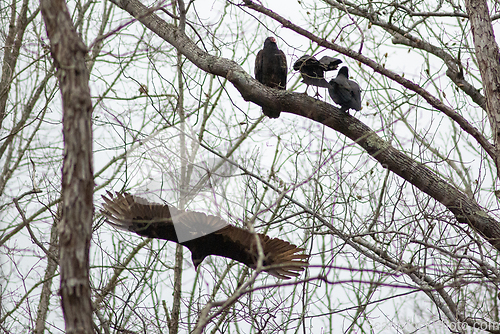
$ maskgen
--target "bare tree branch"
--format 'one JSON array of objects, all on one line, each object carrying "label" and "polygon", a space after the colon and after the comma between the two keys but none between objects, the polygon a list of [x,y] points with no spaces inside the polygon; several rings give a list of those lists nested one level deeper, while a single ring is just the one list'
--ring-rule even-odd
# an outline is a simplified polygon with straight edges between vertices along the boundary
[{"label": "bare tree branch", "polygon": [[59,222],[59,217],[54,217],[54,222],[51,229],[51,234],[50,245],[48,251],[53,257],[49,256],[47,260],[47,266],[45,272],[43,285],[39,303],[38,305],[36,322],[34,332],[36,334],[43,334],[45,330],[46,326],[47,315],[49,308],[52,289],[53,278],[58,266],[57,261],[54,261],[52,257],[58,258],[59,245],[58,240],[57,225]]},{"label": "bare tree branch", "polygon": [[447,106],[440,100],[418,85],[407,79],[391,71],[369,58],[352,50],[330,42],[325,39],[320,38],[264,7],[255,3],[250,0],[244,0],[246,6],[264,14],[274,19],[279,22],[285,27],[294,31],[306,37],[315,42],[319,45],[338,52],[357,60],[373,69],[374,71],[383,75],[398,83],[404,87],[413,91],[421,96],[434,108],[444,113],[453,120],[464,130],[476,139],[481,146],[495,162],[496,160],[495,147],[483,136],[481,132],[469,123],[466,119],[451,108]]},{"label": "bare tree branch", "polygon": [[11,20],[9,26],[9,31],[6,38],[4,52],[2,70],[2,75],[0,81],[0,130],[2,127],[2,123],[6,113],[5,109],[11,86],[11,82],[19,55],[20,49],[22,45],[24,33],[31,20],[36,16],[37,10],[29,21],[27,15],[29,0],[23,0],[23,3],[16,21],[16,0],[12,0],[11,9]]},{"label": "bare tree branch", "polygon": [[[495,248],[500,249],[500,224],[486,213],[475,201],[441,178],[426,166],[415,161],[399,151],[383,140],[367,126],[357,119],[324,102],[296,93],[274,90],[264,86],[255,80],[234,62],[218,57],[213,56],[202,50],[185,35],[172,25],[168,24],[154,14],[144,16],[148,9],[137,0],[128,1],[113,1],[116,5],[128,12],[161,37],[181,51],[183,55],[204,71],[227,78],[239,91],[244,99],[262,106],[270,107],[305,117],[325,125],[345,135],[362,147],[384,167],[400,176],[447,207],[459,222],[468,224],[481,233]],[[390,75],[409,85],[419,87],[398,75]],[[342,49],[348,54],[358,58],[362,56],[351,51]],[[374,64],[373,60],[365,59],[376,68],[382,70],[382,66]],[[438,100],[435,105],[448,109]],[[325,41],[317,41],[325,45],[332,45]],[[290,27],[291,22],[285,23]]]}]

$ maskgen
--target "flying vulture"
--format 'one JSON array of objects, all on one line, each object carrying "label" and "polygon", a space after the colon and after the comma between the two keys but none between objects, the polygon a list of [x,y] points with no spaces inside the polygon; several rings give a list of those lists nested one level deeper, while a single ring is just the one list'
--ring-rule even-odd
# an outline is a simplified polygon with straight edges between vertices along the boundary
[{"label": "flying vulture", "polygon": [[[305,55],[301,57],[294,63],[293,68],[296,71],[300,71],[303,79],[302,81],[307,85],[306,92],[310,84],[311,85],[319,87],[330,88],[330,84],[325,80],[324,76],[324,72],[337,69],[339,64],[343,61],[339,59],[327,56],[322,57],[319,61],[313,56]],[[317,90],[316,96],[320,96]]]},{"label": "flying vulture", "polygon": [[358,111],[361,110],[361,102],[360,89],[359,85],[355,82],[349,79],[348,68],[344,66],[339,71],[336,78],[332,79],[330,82],[331,88],[329,88],[329,93],[333,101],[341,106],[341,111],[348,111],[349,109],[353,109]]},{"label": "flying vulture", "polygon": [[[108,197],[102,196],[104,200],[102,214],[107,218],[107,222],[117,228],[124,229],[145,237],[162,239],[179,243],[178,234],[179,226],[173,223],[181,225],[183,229],[187,229],[198,237],[180,243],[192,252],[192,261],[196,269],[205,258],[210,255],[217,255],[235,260],[255,269],[257,264],[258,253],[255,235],[244,229],[230,225],[221,218],[194,211],[182,211],[170,206],[159,204],[151,203],[144,199],[127,193],[113,195],[107,191]],[[258,234],[264,254],[263,266],[276,266],[265,271],[279,279],[287,279],[298,276],[308,264],[308,255],[301,253],[305,250],[278,238],[271,238],[262,234]],[[199,231],[207,228],[215,232],[200,236]]]},{"label": "flying vulture", "polygon": [[[263,49],[258,52],[255,62],[255,78],[261,83],[272,88],[284,90],[286,89],[287,74],[287,62],[285,54],[280,50],[278,48],[274,37],[269,37],[265,40]],[[270,118],[279,118],[281,110],[276,110],[263,107],[263,113]]]}]

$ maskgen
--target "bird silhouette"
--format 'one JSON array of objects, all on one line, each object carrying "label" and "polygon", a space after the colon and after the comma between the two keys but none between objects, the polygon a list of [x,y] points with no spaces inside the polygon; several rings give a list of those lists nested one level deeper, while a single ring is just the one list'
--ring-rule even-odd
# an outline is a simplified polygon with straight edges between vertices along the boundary
[{"label": "bird silhouette", "polygon": [[[261,83],[272,88],[284,90],[286,89],[287,74],[287,62],[285,54],[280,50],[278,48],[274,37],[269,37],[265,40],[263,49],[258,52],[255,62],[255,78]],[[265,115],[271,118],[278,118],[281,111],[263,107],[262,110]]]},{"label": "bird silhouette", "polygon": [[341,106],[341,111],[347,112],[350,108],[358,111],[361,110],[361,101],[360,88],[358,84],[352,80],[349,80],[348,68],[344,65],[339,71],[336,78],[332,79],[330,82],[329,94],[334,102]]},{"label": "bird silhouette", "polygon": [[[104,200],[102,213],[108,223],[117,228],[133,232],[141,236],[162,239],[179,243],[191,250],[193,263],[196,269],[208,255],[217,255],[235,260],[255,269],[259,258],[256,235],[245,229],[230,225],[221,218],[200,212],[179,210],[172,206],[147,202],[147,200],[127,193],[118,193],[114,196],[109,191],[106,196],[102,196]],[[271,238],[263,234],[257,233],[264,255],[263,266],[270,267],[264,270],[274,276],[281,279],[287,279],[298,276],[308,265],[309,255],[303,254],[303,249],[278,238]],[[183,231],[184,241],[180,241],[180,231]],[[213,231],[208,233],[203,231]]]},{"label": "bird silhouette", "polygon": [[[311,85],[318,87],[330,88],[330,84],[325,80],[324,73],[327,71],[335,70],[342,61],[339,59],[327,56],[322,57],[319,61],[313,56],[308,55],[304,55],[297,60],[294,64],[293,69],[300,72],[303,79],[302,82],[307,85],[305,94],[310,84]],[[321,97],[317,89],[315,96]]]}]

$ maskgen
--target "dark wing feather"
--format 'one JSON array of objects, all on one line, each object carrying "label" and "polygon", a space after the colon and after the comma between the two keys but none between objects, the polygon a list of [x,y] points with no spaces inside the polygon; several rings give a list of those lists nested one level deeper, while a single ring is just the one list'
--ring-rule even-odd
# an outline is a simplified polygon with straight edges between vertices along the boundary
[{"label": "dark wing feather", "polygon": [[[181,243],[190,249],[193,261],[196,267],[206,256],[215,255],[226,257],[245,264],[251,268],[255,268],[258,255],[255,236],[246,230],[229,225],[220,218],[199,212],[187,211],[181,211],[171,206],[150,203],[143,199],[126,193],[122,194],[117,193],[115,197],[108,191],[109,198],[103,195],[104,203],[102,213],[110,224],[118,228],[125,229],[146,237],[157,238],[178,242],[178,238],[174,227],[173,220],[178,224],[182,224],[184,228],[191,229],[196,238]],[[309,256],[302,253],[303,249],[295,246],[283,240],[258,234],[264,251],[264,266],[277,265],[265,271],[276,277],[285,279],[298,276],[308,264],[307,260]],[[199,237],[200,225],[216,231]]]},{"label": "dark wing feather", "polygon": [[262,69],[263,63],[263,58],[264,54],[263,50],[260,50],[257,55],[255,62],[255,66],[254,71],[256,80],[262,83],[263,81],[263,67]]},{"label": "dark wing feather", "polygon": [[310,85],[321,87],[330,88],[330,84],[324,79],[324,74],[325,68],[314,56],[304,55],[295,62],[293,66],[294,70],[300,71],[304,83],[309,86]]},{"label": "dark wing feather", "polygon": [[332,79],[330,82],[331,87],[329,91],[330,96],[334,102],[341,106],[341,111],[346,111],[350,109],[351,102],[352,96],[351,97],[350,87],[346,88],[343,82],[337,79]]},{"label": "dark wing feather", "polygon": [[339,72],[336,78],[332,79],[330,82],[331,88],[329,89],[329,93],[333,101],[341,106],[341,111],[346,111],[349,109],[361,110],[361,102],[360,89],[359,85],[355,82],[348,79],[348,71],[347,67],[342,67]]},{"label": "dark wing feather", "polygon": [[[259,51],[258,55],[256,59],[256,67],[259,66],[260,68],[260,81],[257,77],[257,70],[256,73],[256,79],[260,82],[269,87],[282,90],[286,89],[287,67],[287,61],[284,52],[278,49],[268,49],[264,48],[263,50]],[[260,53],[261,57],[258,57]]]},{"label": "dark wing feather", "polygon": [[[308,264],[307,260],[309,256],[302,253],[305,250],[278,238],[271,238],[262,234],[257,234],[261,243],[264,254],[263,266],[274,266],[265,271],[278,278],[288,279],[299,275]],[[254,235],[247,230],[230,225],[206,237],[206,240],[200,241],[209,244],[215,244],[215,240],[222,241],[224,246],[213,249],[213,254],[229,258],[245,264],[251,268],[255,269],[258,257],[257,241]]]},{"label": "dark wing feather", "polygon": [[335,80],[336,86],[335,84],[336,89],[336,92],[339,97],[340,104],[349,104],[350,101],[352,97],[351,90],[348,80],[343,77],[337,77]]},{"label": "dark wing feather", "polygon": [[107,219],[108,223],[117,228],[133,232],[145,237],[156,238],[178,242],[170,212],[169,207],[165,205],[150,203],[143,199],[133,196],[128,193],[116,193],[115,198],[109,191],[107,193],[109,197],[103,196],[104,201],[102,213]]},{"label": "dark wing feather", "polygon": [[279,83],[277,88],[283,90],[287,89],[286,88],[287,80],[287,73],[288,69],[286,56],[282,50],[277,50],[279,51],[277,57],[279,65],[280,66],[278,72],[278,81]]},{"label": "dark wing feather", "polygon": [[338,67],[341,62],[342,64],[342,60],[328,56],[323,56],[319,61],[319,62],[326,72],[327,71],[336,70]]},{"label": "dark wing feather", "polygon": [[307,61],[311,58],[315,58],[314,57],[307,55],[305,55],[301,57],[294,63],[293,68],[296,71],[301,71],[301,68],[305,66]]},{"label": "dark wing feather", "polygon": [[[254,71],[256,80],[269,87],[282,90],[286,89],[287,65],[286,57],[283,51],[278,49],[274,38],[267,38],[264,44],[264,48],[258,52],[255,62],[255,67]],[[268,108],[263,108],[263,113],[270,118],[278,118],[281,111]]]},{"label": "dark wing feather", "polygon": [[351,80],[349,80],[350,89],[351,93],[351,108],[358,111],[362,109],[361,102],[361,93],[359,85],[355,82]]}]

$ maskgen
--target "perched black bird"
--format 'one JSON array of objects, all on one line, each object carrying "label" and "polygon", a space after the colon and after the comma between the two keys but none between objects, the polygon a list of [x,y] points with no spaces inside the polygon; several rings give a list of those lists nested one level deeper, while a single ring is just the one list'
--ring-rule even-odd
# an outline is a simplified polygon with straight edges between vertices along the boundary
[{"label": "perched black bird", "polygon": [[349,109],[353,109],[358,111],[361,110],[361,102],[360,89],[359,85],[355,82],[349,79],[348,68],[344,66],[339,71],[336,78],[332,79],[330,82],[331,88],[329,88],[329,93],[333,101],[341,106],[341,111],[348,111]]},{"label": "perched black bird", "polygon": [[[185,241],[180,243],[191,251],[193,263],[196,269],[202,261],[209,255],[216,255],[232,259],[242,263],[251,268],[256,268],[258,255],[255,235],[244,229],[230,225],[221,218],[194,211],[182,211],[170,206],[152,203],[142,198],[125,193],[114,196],[108,191],[108,197],[102,196],[105,202],[101,213],[107,218],[107,222],[115,227],[127,230],[146,237],[162,239],[179,243],[178,232],[182,230],[196,238]],[[258,234],[264,255],[263,266],[276,266],[265,271],[278,278],[285,279],[298,276],[308,264],[308,255],[302,253],[304,249],[277,238],[271,238],[262,234]],[[211,230],[216,232],[200,235],[200,230]]]},{"label": "perched black bird", "polygon": [[[324,76],[324,72],[337,69],[338,66],[342,61],[339,59],[327,56],[322,57],[319,61],[313,56],[305,55],[297,60],[293,65],[293,69],[300,72],[302,76],[303,80],[302,81],[307,85],[306,92],[310,84],[311,85],[319,87],[330,88],[330,84],[325,80]],[[315,97],[316,96],[320,96],[317,90]]]},{"label": "perched black bird", "polygon": [[[263,49],[258,52],[255,62],[255,78],[261,83],[272,88],[284,90],[286,89],[287,74],[287,62],[285,54],[280,50],[278,48],[274,37],[269,37],[265,40]],[[263,108],[263,113],[270,118],[278,118],[281,111],[267,108]]]}]

